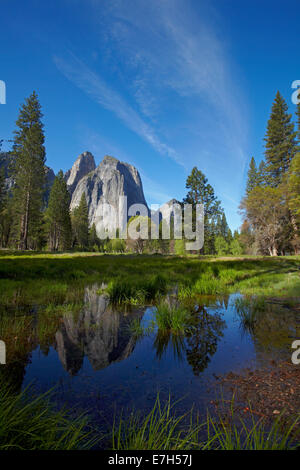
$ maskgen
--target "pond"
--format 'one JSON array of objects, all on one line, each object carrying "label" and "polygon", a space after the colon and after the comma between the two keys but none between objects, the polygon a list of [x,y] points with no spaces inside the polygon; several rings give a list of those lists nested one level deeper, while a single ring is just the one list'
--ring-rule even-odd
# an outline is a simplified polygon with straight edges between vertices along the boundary
[{"label": "pond", "polygon": [[[201,413],[205,414],[206,409],[217,394],[216,377],[231,371],[238,372],[246,368],[254,369],[266,366],[275,360],[290,360],[292,339],[297,333],[299,326],[299,311],[281,302],[268,301],[253,328],[245,327],[237,310],[238,300],[243,297],[239,294],[224,296],[197,297],[192,306],[191,328],[183,334],[161,333],[154,327],[149,329],[155,315],[155,307],[112,307],[107,296],[98,294],[99,285],[86,286],[83,306],[76,311],[44,316],[42,305],[16,315],[2,312],[0,323],[0,338],[7,342],[7,364],[0,367],[0,373],[19,390],[33,383],[37,392],[43,392],[55,386],[55,401],[59,406],[66,405],[79,411],[87,411],[94,422],[103,426],[111,424],[115,415],[137,409],[145,411],[151,410],[158,392],[162,401],[171,397],[172,402],[179,400],[180,411],[189,411],[192,405]],[[175,291],[165,299],[171,304],[179,303]],[[132,327],[133,324],[142,326],[146,334],[137,334]]]}]

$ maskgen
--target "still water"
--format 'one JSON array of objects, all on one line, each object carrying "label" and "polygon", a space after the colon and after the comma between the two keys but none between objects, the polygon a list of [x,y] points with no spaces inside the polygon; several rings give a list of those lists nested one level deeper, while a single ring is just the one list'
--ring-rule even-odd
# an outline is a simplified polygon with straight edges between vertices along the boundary
[{"label": "still water", "polygon": [[[146,328],[153,318],[154,307],[125,309],[111,307],[108,297],[97,294],[98,286],[88,286],[85,290],[83,309],[75,313],[64,313],[47,335],[38,335],[40,318],[35,309],[28,314],[32,319],[30,327],[10,338],[8,363],[0,369],[19,390],[33,383],[37,392],[43,392],[55,386],[55,401],[58,406],[66,405],[79,411],[88,411],[95,423],[111,423],[115,414],[135,409],[146,411],[152,407],[158,392],[162,401],[167,400],[170,394],[172,402],[181,399],[178,405],[181,411],[187,411],[193,405],[202,414],[217,395],[216,377],[231,371],[236,372],[246,368],[256,368],[267,365],[274,360],[290,360],[292,336],[296,334],[299,323],[299,311],[270,303],[254,331],[247,331],[242,326],[235,307],[235,299],[241,295],[199,298],[194,306],[192,329],[185,335],[161,335],[155,330],[141,337],[137,337],[130,326],[134,320]],[[169,302],[177,302],[176,294],[169,296]]]}]

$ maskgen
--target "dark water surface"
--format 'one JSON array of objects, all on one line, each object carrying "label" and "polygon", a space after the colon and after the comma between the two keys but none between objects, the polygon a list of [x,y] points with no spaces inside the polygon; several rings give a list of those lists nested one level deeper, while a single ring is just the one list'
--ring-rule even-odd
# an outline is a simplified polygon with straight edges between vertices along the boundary
[{"label": "dark water surface", "polygon": [[[270,303],[254,332],[243,329],[235,307],[235,300],[239,294],[222,297],[199,298],[194,309],[192,330],[186,335],[160,335],[155,331],[140,338],[136,337],[130,328],[132,321],[139,322],[146,327],[153,317],[154,307],[134,308],[129,311],[113,308],[106,297],[97,294],[97,285],[85,288],[84,306],[77,314],[66,313],[61,317],[53,334],[47,337],[47,341],[31,341],[37,335],[32,331],[14,340],[24,342],[24,349],[14,356],[13,349],[7,366],[2,366],[11,380],[23,388],[34,382],[37,392],[43,392],[56,385],[55,399],[59,406],[65,404],[69,407],[75,407],[77,411],[88,411],[97,423],[111,422],[115,413],[133,408],[146,411],[152,407],[158,392],[162,401],[167,400],[170,394],[172,401],[182,399],[178,405],[181,411],[188,411],[194,403],[196,409],[204,413],[211,400],[215,398],[218,391],[215,377],[230,371],[237,372],[245,368],[255,368],[268,365],[271,360],[283,359],[290,360],[292,340],[288,337],[295,334],[300,315],[295,311]],[[35,319],[30,326],[33,331],[37,329],[39,320]]]}]

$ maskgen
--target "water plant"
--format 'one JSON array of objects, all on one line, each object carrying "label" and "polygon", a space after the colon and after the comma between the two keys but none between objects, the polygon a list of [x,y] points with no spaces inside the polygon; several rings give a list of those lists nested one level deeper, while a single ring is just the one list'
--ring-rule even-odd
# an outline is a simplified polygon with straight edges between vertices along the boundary
[{"label": "water plant", "polygon": [[167,282],[165,278],[159,274],[158,274],[145,279],[138,279],[135,277],[124,280],[125,279],[116,279],[111,281],[108,285],[106,291],[108,294],[112,303],[117,304],[126,303],[130,303],[135,305],[142,304],[146,302],[154,300],[157,295],[163,294],[166,292]]},{"label": "water plant", "polygon": [[1,380],[0,387],[0,450],[60,450],[85,449],[93,447],[100,439],[92,435],[91,429],[88,429],[87,418],[82,415],[75,417],[69,412],[64,410],[56,411],[50,402],[51,391],[33,398],[29,389],[26,389],[19,393],[15,393],[8,384]]},{"label": "water plant", "polygon": [[130,416],[125,418],[122,415],[117,423],[116,419],[113,424],[112,437],[111,445],[113,450],[169,450],[192,449],[196,447],[198,432],[198,427],[195,428],[192,418],[189,424],[185,426],[181,426],[190,413],[175,417],[174,408],[175,404],[171,404],[170,398],[163,407],[158,396],[151,411],[144,417],[139,413],[133,411]]},{"label": "water plant", "polygon": [[170,305],[166,300],[162,300],[156,307],[155,316],[155,322],[157,326],[160,333],[165,332],[170,332],[174,334],[185,333],[189,328],[189,320],[191,315],[189,311],[184,307],[180,305]]},{"label": "water plant", "polygon": [[113,450],[224,450],[290,450],[298,448],[297,428],[300,422],[300,416],[296,417],[290,424],[283,427],[282,422],[283,416],[278,416],[271,424],[262,419],[257,418],[249,406],[249,415],[247,420],[237,416],[232,405],[230,412],[224,417],[219,413],[214,416],[207,412],[206,420],[201,420],[195,414],[193,409],[184,414],[176,414],[176,403],[172,404],[169,399],[163,407],[158,396],[151,411],[144,416],[134,410],[127,419],[122,417],[114,421],[112,433],[111,446]]}]

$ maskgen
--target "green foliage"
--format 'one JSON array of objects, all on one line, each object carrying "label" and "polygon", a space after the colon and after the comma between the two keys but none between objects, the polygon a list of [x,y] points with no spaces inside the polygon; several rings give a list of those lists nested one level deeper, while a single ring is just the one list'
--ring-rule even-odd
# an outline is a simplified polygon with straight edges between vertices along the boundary
[{"label": "green foliage", "polygon": [[[176,414],[176,403],[172,404],[170,400],[162,407],[158,396],[152,409],[145,417],[138,412],[132,412],[128,418],[121,417],[118,422],[114,421],[112,436],[112,450],[153,450],[157,451],[164,450],[278,450],[297,449],[298,444],[294,434],[299,422],[299,416],[283,429],[282,422],[283,417],[279,416],[271,424],[261,419],[257,419],[249,403],[250,414],[247,420],[240,417],[234,410],[234,402],[233,398],[230,409],[225,418],[219,412],[216,417],[207,412],[207,419],[201,422],[192,409],[186,414]],[[221,401],[221,405],[225,409],[225,404]]]},{"label": "green foliage", "polygon": [[242,247],[238,239],[234,238],[231,242],[229,247],[231,255],[238,256],[242,255],[243,251]]},{"label": "green foliage", "polygon": [[165,278],[159,274],[156,274],[147,279],[138,279],[133,276],[129,279],[125,280],[117,279],[110,282],[106,290],[109,295],[111,302],[116,304],[125,303],[141,304],[148,301],[154,300],[157,295],[165,293],[167,283]]},{"label": "green foliage", "polygon": [[292,213],[297,219],[297,220],[300,225],[300,152],[297,152],[292,161],[289,171],[288,179],[289,197],[289,207]]},{"label": "green foliage", "polygon": [[95,251],[100,249],[101,244],[102,245],[101,241],[98,236],[97,233],[95,224],[93,224],[89,232],[89,246],[91,249]]},{"label": "green foliage", "polygon": [[[215,233],[214,227],[216,219],[223,214],[220,203],[215,195],[213,187],[209,184],[207,179],[203,173],[196,167],[194,167],[186,182],[186,188],[189,190],[183,202],[194,205],[199,204],[204,204],[204,250],[205,254],[209,254],[213,253],[213,249]],[[195,209],[193,218],[195,219]],[[193,227],[195,230],[195,225],[193,222]]]},{"label": "green foliage", "polygon": [[288,218],[287,209],[284,203],[284,196],[282,193],[281,188],[269,187],[258,187],[251,191],[244,202],[244,206],[246,210],[248,219],[256,231],[256,236],[262,249],[263,250],[271,255],[278,255],[278,247],[284,234],[283,230],[288,223]]},{"label": "green foliage", "polygon": [[[174,407],[169,400],[163,407],[158,396],[152,409],[148,415],[144,417],[138,413],[131,413],[130,417],[125,419],[121,417],[118,423],[114,422],[112,436],[112,450],[173,450],[192,449],[196,447],[199,428],[194,424],[191,413],[176,417],[174,411]],[[190,419],[185,427],[181,426],[188,416]]]},{"label": "green foliage", "polygon": [[246,187],[246,192],[247,196],[257,185],[258,183],[258,173],[254,157],[252,157],[250,163],[249,169],[248,171],[248,175]]},{"label": "green foliage", "polygon": [[45,185],[45,155],[44,138],[41,107],[36,93],[34,91],[21,107],[18,119],[16,123],[17,127],[14,138],[13,153],[14,162],[12,175],[15,182],[13,190],[13,207],[16,220],[16,238],[21,250],[29,248],[36,248],[38,235],[42,223],[43,193]]},{"label": "green foliage", "polygon": [[288,112],[288,106],[279,92],[277,92],[272,108],[270,117],[267,126],[267,130],[265,140],[266,172],[267,183],[273,187],[277,187],[282,182],[296,151],[296,133],[294,130],[294,125],[291,121],[291,116]]},{"label": "green foliage", "polygon": [[64,179],[63,172],[60,170],[54,181],[50,194],[48,208],[46,212],[47,228],[50,251],[67,250],[71,248],[72,231],[70,214],[69,209],[70,199],[70,195],[67,188],[67,185]]},{"label": "green foliage", "polygon": [[97,440],[91,436],[90,432],[86,431],[87,421],[82,415],[76,418],[65,411],[55,411],[49,401],[50,393],[31,398],[28,389],[20,393],[16,393],[5,383],[1,382],[0,387],[0,450],[59,450],[86,449],[91,447],[96,444]]},{"label": "green foliage", "polygon": [[82,249],[87,249],[89,242],[89,229],[88,212],[88,208],[85,194],[83,192],[79,205],[71,212],[71,217],[73,236],[73,246],[78,246]]},{"label": "green foliage", "polygon": [[162,301],[156,306],[155,317],[155,321],[158,328],[158,332],[161,334],[168,333],[178,334],[182,334],[189,329],[189,321],[191,316],[188,310],[182,306],[178,305],[169,305],[166,301]]},{"label": "green foliage", "polygon": [[181,239],[177,239],[175,240],[174,241],[174,251],[176,255],[183,256],[186,254],[185,247],[185,240]]},{"label": "green foliage", "polygon": [[217,254],[221,256],[225,255],[227,254],[229,250],[228,248],[228,244],[225,238],[222,237],[224,236],[217,236],[215,242],[215,249]]}]

